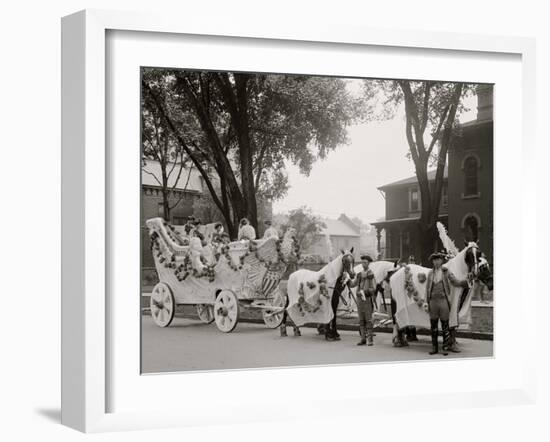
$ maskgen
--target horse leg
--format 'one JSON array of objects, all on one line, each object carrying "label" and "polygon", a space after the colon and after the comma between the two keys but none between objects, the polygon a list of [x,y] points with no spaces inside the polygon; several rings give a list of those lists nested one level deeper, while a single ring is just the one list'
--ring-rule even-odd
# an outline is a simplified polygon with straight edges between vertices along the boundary
[{"label": "horse leg", "polygon": [[288,315],[287,310],[286,310],[289,304],[289,300],[287,295],[285,298],[286,298],[285,304],[283,312],[283,318],[282,322],[280,326],[280,336],[283,337],[287,337],[287,328],[286,330],[287,325],[287,321]]},{"label": "horse leg", "polygon": [[405,334],[404,330],[399,328],[396,319],[396,313],[397,307],[396,302],[392,296],[390,306],[392,318],[392,321],[394,325],[395,335],[393,339],[393,345],[396,347],[405,347],[409,345],[407,340]]},{"label": "horse leg", "polygon": [[337,330],[337,314],[340,297],[340,293],[334,293],[332,299],[331,298],[331,303],[333,314],[333,318],[331,322],[331,331],[332,335],[336,340],[340,340],[340,336]]}]

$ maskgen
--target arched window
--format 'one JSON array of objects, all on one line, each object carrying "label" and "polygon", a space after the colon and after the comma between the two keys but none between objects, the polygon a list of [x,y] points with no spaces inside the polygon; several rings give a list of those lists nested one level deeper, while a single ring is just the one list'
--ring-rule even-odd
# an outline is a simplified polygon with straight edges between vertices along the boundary
[{"label": "arched window", "polygon": [[470,215],[465,218],[464,223],[464,230],[465,240],[468,242],[477,241],[478,239],[479,222],[476,216]]},{"label": "arched window", "polygon": [[477,158],[473,156],[469,156],[469,157],[465,159],[463,168],[465,181],[464,194],[465,196],[478,195],[478,172],[479,164]]}]

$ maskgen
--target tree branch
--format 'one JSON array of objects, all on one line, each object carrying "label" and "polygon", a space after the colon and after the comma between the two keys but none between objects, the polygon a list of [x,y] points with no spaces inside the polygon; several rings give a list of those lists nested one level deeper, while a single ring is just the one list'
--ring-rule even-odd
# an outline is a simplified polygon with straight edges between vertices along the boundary
[{"label": "tree branch", "polygon": [[162,187],[162,183],[160,181],[156,176],[155,174],[151,172],[146,170],[142,167],[142,171],[149,175],[153,176],[153,177],[158,184]]},{"label": "tree branch", "polygon": [[215,203],[225,216],[226,213],[222,204],[205,169],[204,169],[200,163],[193,155],[186,143],[177,130],[174,124],[165,111],[159,99],[154,92],[146,82],[142,79],[142,85],[150,94],[163,118],[184,150],[191,159],[203,177],[208,188]]},{"label": "tree branch", "polygon": [[426,83],[425,81],[424,96],[424,101],[423,105],[421,129],[424,134],[427,125],[428,119],[429,102],[430,94],[430,90],[432,86],[431,82],[427,81]]},{"label": "tree branch", "polygon": [[[184,188],[182,189],[179,197],[172,207],[170,207],[170,210],[176,207],[183,198],[188,187],[192,170],[193,165],[190,166],[186,182]],[[174,190],[176,186],[179,179],[179,173],[173,188],[171,189]],[[183,169],[183,163],[180,169],[180,175],[181,173],[181,169]]]},{"label": "tree branch", "polygon": [[427,151],[429,156],[431,154],[436,143],[439,138],[439,135],[444,122],[447,116],[447,114],[449,110],[449,105],[447,105],[444,110],[441,116],[436,130],[432,136],[432,139],[429,146]]}]

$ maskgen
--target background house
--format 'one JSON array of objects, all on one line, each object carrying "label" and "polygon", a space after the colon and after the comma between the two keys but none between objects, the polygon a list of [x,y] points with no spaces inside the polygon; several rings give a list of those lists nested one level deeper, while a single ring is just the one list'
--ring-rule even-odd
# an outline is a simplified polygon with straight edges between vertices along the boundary
[{"label": "background house", "polygon": [[[420,218],[421,204],[420,191],[416,175],[405,179],[384,185],[378,188],[385,197],[385,206],[386,216],[385,220],[371,223],[377,229],[378,251],[381,258],[390,259],[406,259],[410,256],[421,256],[420,249],[420,242],[418,235],[417,223]],[[448,172],[446,167],[444,175],[444,183],[442,189],[442,198],[439,217],[440,221],[447,226],[448,212]],[[435,170],[428,173],[428,178],[432,184],[435,178]],[[381,236],[383,232],[385,239],[385,248],[381,244]]]},{"label": "background house", "polygon": [[[460,248],[464,241],[477,241],[492,265],[493,254],[493,85],[480,85],[477,90],[478,103],[477,110],[477,119],[460,125],[460,134],[453,146],[449,149],[447,166],[445,171],[439,217],[448,230],[450,236]],[[411,255],[421,257],[416,223],[419,219],[422,205],[416,175],[408,178],[378,187],[386,199],[385,209],[386,213],[385,219],[372,223],[377,231],[377,248],[382,258],[407,258]],[[428,175],[431,182],[435,177],[435,171],[431,171]],[[382,235],[385,235],[385,246],[382,248]]]},{"label": "background house", "polygon": [[[350,250],[353,246],[355,257],[359,256],[361,243],[361,231],[360,227],[344,214],[341,214],[338,219],[322,219],[326,226],[316,237],[312,245],[302,252],[305,254],[318,255],[327,260],[332,257],[341,250]],[[331,245],[329,247],[329,240]]]}]

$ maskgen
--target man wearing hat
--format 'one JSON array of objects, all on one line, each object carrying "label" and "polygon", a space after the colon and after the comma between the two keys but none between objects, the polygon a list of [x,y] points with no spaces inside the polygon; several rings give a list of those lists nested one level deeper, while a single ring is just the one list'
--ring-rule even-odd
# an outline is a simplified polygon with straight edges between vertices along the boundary
[{"label": "man wearing hat", "polygon": [[432,351],[428,353],[432,355],[439,353],[438,340],[438,323],[441,321],[443,336],[443,355],[448,355],[447,351],[458,352],[450,341],[449,319],[451,302],[450,301],[451,285],[458,286],[467,286],[467,281],[461,281],[456,279],[443,265],[446,255],[444,252],[435,252],[428,258],[432,263],[433,269],[428,272],[426,286],[426,300],[428,304],[430,319],[432,343]]},{"label": "man wearing hat", "polygon": [[357,345],[373,345],[373,322],[372,317],[374,309],[374,298],[376,294],[376,287],[374,274],[369,268],[369,264],[374,260],[367,254],[361,256],[361,261],[363,268],[362,272],[357,273],[356,278],[348,284],[351,287],[357,287],[356,296],[356,300],[357,304],[361,339]]}]

